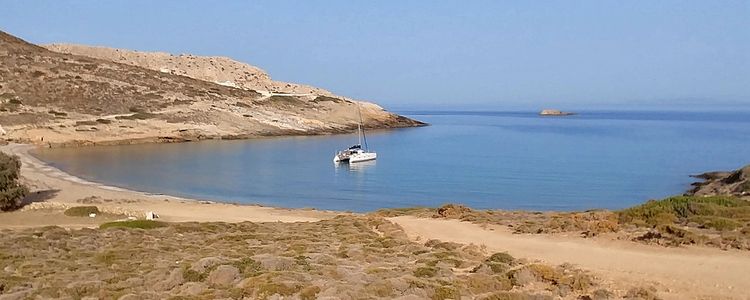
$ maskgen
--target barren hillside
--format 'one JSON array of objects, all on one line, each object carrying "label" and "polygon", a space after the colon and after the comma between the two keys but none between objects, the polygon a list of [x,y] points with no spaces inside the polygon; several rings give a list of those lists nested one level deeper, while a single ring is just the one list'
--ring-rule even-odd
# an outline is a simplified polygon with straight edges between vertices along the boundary
[{"label": "barren hillside", "polygon": [[308,94],[332,96],[330,92],[319,88],[291,83],[275,81],[262,69],[224,57],[204,57],[187,54],[174,55],[162,52],[144,52],[93,46],[66,44],[52,44],[43,46],[52,51],[107,60],[172,74],[185,76],[197,79],[240,88],[272,93]]},{"label": "barren hillside", "polygon": [[[356,127],[358,103],[367,127],[384,128],[418,126],[422,123],[387,112],[375,104],[364,102],[356,102],[331,95],[325,91],[309,88],[309,95],[291,95],[256,91],[248,87],[267,81],[270,87],[276,84],[257,68],[218,58],[194,58],[206,65],[214,60],[219,69],[206,67],[205,75],[198,76],[198,68],[190,69],[195,78],[180,75],[177,68],[184,59],[175,59],[175,65],[166,65],[176,71],[156,70],[98,58],[55,52],[26,42],[0,31],[0,124],[6,133],[4,137],[9,140],[54,145],[107,144],[140,142],[177,141],[218,138],[246,138],[259,136],[321,134],[349,131]],[[218,72],[222,66],[232,65],[231,72],[244,72],[262,79],[241,81],[238,73],[222,75]],[[236,81],[236,88],[225,83],[229,78]],[[274,91],[298,91],[291,85],[292,89]]]}]

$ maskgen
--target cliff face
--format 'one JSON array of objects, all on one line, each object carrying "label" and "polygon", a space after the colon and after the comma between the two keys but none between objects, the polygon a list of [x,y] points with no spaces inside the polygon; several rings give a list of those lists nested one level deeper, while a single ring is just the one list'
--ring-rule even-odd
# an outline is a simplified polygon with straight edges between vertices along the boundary
[{"label": "cliff face", "polygon": [[[216,138],[244,138],[262,136],[322,134],[351,131],[357,126],[359,106],[367,128],[382,128],[418,126],[423,123],[390,113],[373,103],[352,101],[331,94],[325,90],[273,81],[260,69],[223,58],[204,58],[153,53],[149,54],[122,50],[81,47],[48,46],[67,53],[50,51],[0,31],[0,124],[7,132],[4,138],[15,141],[60,145],[129,143],[134,142],[177,141]],[[122,59],[112,53],[122,53]]]}]

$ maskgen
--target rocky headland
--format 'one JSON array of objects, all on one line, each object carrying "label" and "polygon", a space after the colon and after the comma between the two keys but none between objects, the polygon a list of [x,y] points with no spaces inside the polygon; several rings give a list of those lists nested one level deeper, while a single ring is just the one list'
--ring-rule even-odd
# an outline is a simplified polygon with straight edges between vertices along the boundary
[{"label": "rocky headland", "polygon": [[720,171],[703,173],[692,177],[702,179],[705,181],[693,183],[694,188],[687,192],[686,195],[706,196],[725,195],[731,195],[741,197],[750,196],[750,165],[749,165],[737,170],[726,172]]},{"label": "rocky headland", "polygon": [[359,120],[358,109],[367,128],[390,128],[420,126],[424,123],[388,112],[376,104],[346,98],[315,87],[274,81],[261,69],[223,57],[200,57],[189,55],[174,55],[72,45],[50,45],[45,48],[32,44],[0,31],[0,124],[6,133],[2,137],[8,141],[56,146],[117,144],[151,142],[174,142],[207,139],[231,139],[286,135],[303,135],[341,133],[355,130]]}]

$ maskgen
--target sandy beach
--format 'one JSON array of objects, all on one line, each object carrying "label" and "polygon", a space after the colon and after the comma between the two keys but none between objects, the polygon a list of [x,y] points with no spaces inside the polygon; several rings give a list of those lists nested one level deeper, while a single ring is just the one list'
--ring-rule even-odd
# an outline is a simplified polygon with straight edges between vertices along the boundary
[{"label": "sandy beach", "polygon": [[[0,151],[17,156],[23,161],[21,173],[24,181],[32,191],[28,198],[31,203],[25,206],[20,213],[24,211],[43,209],[61,209],[73,206],[96,205],[102,212],[143,218],[147,212],[155,212],[161,220],[171,222],[187,222],[191,221],[204,222],[216,221],[225,222],[240,222],[244,221],[263,222],[303,222],[316,221],[341,214],[337,212],[312,210],[297,210],[247,205],[228,204],[196,199],[189,199],[165,195],[156,195],[109,186],[87,181],[50,166],[28,153],[36,146],[20,144],[9,144],[0,147]],[[88,221],[81,223],[80,218],[60,219],[54,222],[46,216],[38,218],[19,218],[14,221],[9,218],[0,219],[0,227],[11,226],[15,227],[52,225],[79,227],[101,223]]]},{"label": "sandy beach", "polygon": [[[746,272],[750,267],[750,256],[741,251],[725,251],[713,248],[697,247],[670,248],[605,238],[589,239],[563,234],[539,235],[513,234],[505,227],[480,225],[454,220],[440,220],[405,216],[388,219],[402,227],[410,239],[417,242],[423,242],[430,239],[483,246],[490,252],[507,252],[516,257],[553,264],[569,264],[590,271],[612,290],[624,289],[628,287],[654,285],[658,290],[659,295],[667,299],[746,299],[744,291],[750,290],[750,275]],[[172,222],[240,222],[244,221],[263,222],[312,222],[331,218],[343,212],[290,209],[220,203],[210,201],[144,193],[95,183],[78,178],[46,164],[29,153],[34,146],[19,144],[11,144],[0,147],[3,152],[19,156],[23,164],[21,172],[24,182],[32,188],[31,202],[19,211],[8,213],[0,220],[0,228],[19,228],[52,225],[70,228],[95,227],[104,222],[113,220],[112,215],[93,218],[67,217],[61,214],[62,209],[83,205],[96,205],[104,212],[117,216],[131,216],[142,218],[149,211],[157,213],[161,220]]]}]

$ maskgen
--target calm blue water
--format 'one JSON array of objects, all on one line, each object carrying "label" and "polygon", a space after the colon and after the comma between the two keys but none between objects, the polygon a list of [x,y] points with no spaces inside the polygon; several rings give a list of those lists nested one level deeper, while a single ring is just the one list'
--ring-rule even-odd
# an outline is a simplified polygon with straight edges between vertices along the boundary
[{"label": "calm blue water", "polygon": [[688,175],[706,171],[735,169],[750,162],[750,115],[742,112],[689,113],[683,112],[584,112],[580,115],[562,118],[541,118],[530,112],[401,112],[409,116],[433,124],[428,127],[372,132],[368,136],[369,146],[378,153],[379,160],[355,166],[336,166],[331,162],[334,151],[354,143],[355,135],[280,138],[240,141],[209,141],[196,143],[120,146],[47,150],[37,153],[41,158],[66,171],[90,180],[144,191],[208,199],[286,207],[311,207],[336,210],[369,211],[384,207],[436,206],[449,202],[463,203],[476,208],[551,210],[575,210],[595,208],[622,208],[647,200],[684,192],[693,180]]}]

